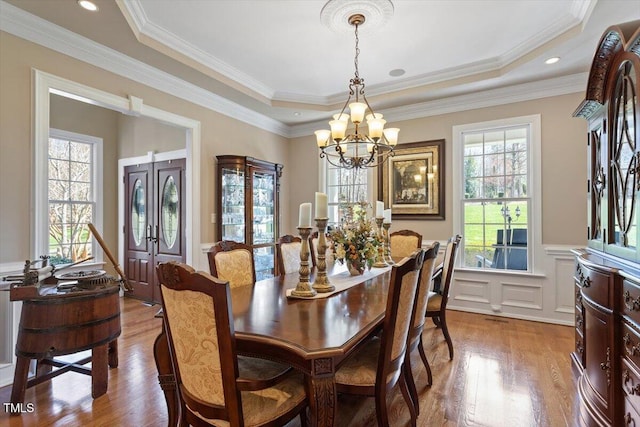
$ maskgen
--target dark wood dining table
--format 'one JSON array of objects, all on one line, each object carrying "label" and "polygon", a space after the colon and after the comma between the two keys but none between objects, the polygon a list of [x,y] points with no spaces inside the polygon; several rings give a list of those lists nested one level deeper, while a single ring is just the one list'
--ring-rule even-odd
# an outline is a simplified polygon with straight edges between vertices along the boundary
[{"label": "dark wood dining table", "polygon": [[[368,337],[378,330],[383,321],[390,274],[390,270],[375,277],[363,280],[354,286],[326,298],[306,300],[286,298],[286,290],[295,287],[299,279],[298,272],[256,282],[253,286],[244,286],[231,289],[232,306],[237,350],[239,354],[271,359],[291,365],[305,374],[309,396],[310,426],[335,426],[337,403],[335,372],[343,360]],[[154,353],[159,374],[159,381],[166,397],[169,413],[169,426],[177,426],[179,404],[175,381],[172,371],[166,336],[163,330],[156,340]],[[328,271],[329,277],[345,270],[344,266],[336,263],[334,269]]]}]

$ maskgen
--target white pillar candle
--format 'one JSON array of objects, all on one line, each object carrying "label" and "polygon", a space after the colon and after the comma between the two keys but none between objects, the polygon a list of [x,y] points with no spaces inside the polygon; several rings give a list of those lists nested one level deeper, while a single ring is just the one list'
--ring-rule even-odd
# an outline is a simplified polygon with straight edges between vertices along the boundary
[{"label": "white pillar candle", "polygon": [[299,210],[299,223],[298,228],[311,228],[311,203],[301,203]]},{"label": "white pillar candle", "polygon": [[382,201],[376,201],[376,217],[379,218],[384,216],[384,202]]},{"label": "white pillar candle", "polygon": [[391,223],[391,209],[385,209],[383,215],[384,219],[383,222],[386,223]]},{"label": "white pillar candle", "polygon": [[315,218],[328,218],[328,205],[327,194],[319,192],[315,192]]}]

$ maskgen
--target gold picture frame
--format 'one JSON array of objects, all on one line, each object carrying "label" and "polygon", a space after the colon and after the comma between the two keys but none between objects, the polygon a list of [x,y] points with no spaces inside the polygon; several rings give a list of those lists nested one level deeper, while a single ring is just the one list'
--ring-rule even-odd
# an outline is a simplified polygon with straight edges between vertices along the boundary
[{"label": "gold picture frame", "polygon": [[379,168],[378,177],[378,186],[379,198],[384,201],[386,208],[392,209],[392,219],[435,220],[444,220],[444,178],[445,174],[444,165],[444,139],[410,143],[397,145],[394,150],[395,155],[389,157],[385,163]]}]

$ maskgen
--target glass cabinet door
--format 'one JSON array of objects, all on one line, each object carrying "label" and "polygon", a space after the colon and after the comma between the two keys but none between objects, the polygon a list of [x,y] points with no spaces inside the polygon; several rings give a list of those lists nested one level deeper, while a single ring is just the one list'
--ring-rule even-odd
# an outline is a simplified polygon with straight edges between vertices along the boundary
[{"label": "glass cabinet door", "polygon": [[253,177],[253,245],[257,245],[271,243],[275,243],[276,238],[275,234],[274,219],[275,221],[274,202],[275,182],[274,175],[270,173],[254,172]]},{"label": "glass cabinet door", "polygon": [[256,279],[261,280],[273,276],[275,272],[275,268],[274,245],[276,240],[275,229],[275,174],[256,171],[253,174],[253,245],[266,245],[254,249],[254,257],[256,272]]},{"label": "glass cabinet door", "polygon": [[222,187],[222,231],[221,240],[231,240],[239,242],[245,242],[245,186],[244,171],[239,169],[229,169],[223,168],[221,173]]}]

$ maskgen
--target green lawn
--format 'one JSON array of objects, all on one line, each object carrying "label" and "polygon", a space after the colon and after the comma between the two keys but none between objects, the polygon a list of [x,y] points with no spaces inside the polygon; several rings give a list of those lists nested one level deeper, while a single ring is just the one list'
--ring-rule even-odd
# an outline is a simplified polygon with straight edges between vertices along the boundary
[{"label": "green lawn", "polygon": [[[512,202],[497,204],[499,202],[482,204],[480,203],[466,204],[464,219],[465,224],[464,231],[465,246],[489,246],[496,243],[497,235],[497,230],[503,229],[508,225],[502,213],[502,208],[507,205],[512,218],[511,224],[511,228],[527,228],[528,215],[527,202],[522,202]],[[516,217],[516,210],[519,206],[520,215]]]}]

